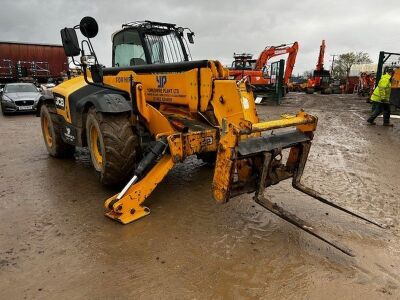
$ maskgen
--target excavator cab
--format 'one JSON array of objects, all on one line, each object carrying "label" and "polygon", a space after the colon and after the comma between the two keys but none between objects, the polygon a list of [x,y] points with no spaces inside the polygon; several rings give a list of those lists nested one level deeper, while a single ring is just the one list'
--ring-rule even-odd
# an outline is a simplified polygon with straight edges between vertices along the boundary
[{"label": "excavator cab", "polygon": [[[193,44],[193,37],[194,33],[188,28],[177,27],[173,24],[148,21],[141,22],[133,22],[122,25],[122,29],[116,32],[112,36],[113,47],[112,56],[112,63],[113,67],[124,67],[155,64],[174,63],[192,60],[187,41]],[[184,31],[188,31],[186,40],[184,36]]]},{"label": "excavator cab", "polygon": [[253,70],[255,66],[256,60],[252,58],[252,54],[246,53],[236,54],[235,52],[234,57],[234,61],[232,62],[231,69],[236,70]]}]

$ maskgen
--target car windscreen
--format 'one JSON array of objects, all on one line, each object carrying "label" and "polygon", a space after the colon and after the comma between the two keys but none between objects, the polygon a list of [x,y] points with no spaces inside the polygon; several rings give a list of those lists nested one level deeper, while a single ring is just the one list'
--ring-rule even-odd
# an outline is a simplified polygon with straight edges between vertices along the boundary
[{"label": "car windscreen", "polygon": [[38,92],[37,88],[33,85],[26,84],[22,85],[6,85],[5,90],[5,92],[10,93],[16,93],[33,92]]}]

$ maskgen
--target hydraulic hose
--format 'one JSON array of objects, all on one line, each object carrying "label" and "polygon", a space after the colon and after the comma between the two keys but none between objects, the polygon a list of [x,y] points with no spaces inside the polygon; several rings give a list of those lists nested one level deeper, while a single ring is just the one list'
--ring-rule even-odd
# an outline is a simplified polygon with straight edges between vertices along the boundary
[{"label": "hydraulic hose", "polygon": [[135,171],[134,170],[134,175],[131,179],[123,189],[118,195],[116,199],[119,200],[124,196],[128,189],[142,177],[147,171],[158,159],[165,151],[167,149],[168,145],[167,137],[163,137],[154,144],[150,149],[150,150],[145,156],[139,163]]}]

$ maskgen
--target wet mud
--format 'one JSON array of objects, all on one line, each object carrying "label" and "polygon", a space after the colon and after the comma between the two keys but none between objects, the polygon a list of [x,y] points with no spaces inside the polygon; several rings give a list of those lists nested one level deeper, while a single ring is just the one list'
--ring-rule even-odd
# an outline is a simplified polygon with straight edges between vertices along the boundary
[{"label": "wet mud", "polygon": [[39,119],[32,115],[0,116],[0,299],[94,299],[159,298],[269,299],[400,299],[400,119],[393,119],[394,128],[382,127],[380,118],[377,126],[365,126],[365,120],[371,108],[363,99],[348,95],[315,95],[289,94],[280,106],[257,106],[261,119],[273,119],[284,113],[292,113],[301,108],[319,117],[319,124],[303,178],[305,183],[341,205],[360,212],[391,226],[383,230],[328,207],[293,189],[288,181],[265,190],[266,195],[300,217],[313,224],[328,236],[353,249],[356,257],[351,258],[301,231],[255,204],[250,195],[240,196],[223,205],[216,204],[211,195],[213,168],[194,158],[189,158],[186,163],[177,165],[146,202],[151,211],[150,215],[125,227],[103,216],[103,201],[116,192],[100,185],[90,164],[88,152],[79,148],[74,159],[60,160],[49,158],[42,140]]}]

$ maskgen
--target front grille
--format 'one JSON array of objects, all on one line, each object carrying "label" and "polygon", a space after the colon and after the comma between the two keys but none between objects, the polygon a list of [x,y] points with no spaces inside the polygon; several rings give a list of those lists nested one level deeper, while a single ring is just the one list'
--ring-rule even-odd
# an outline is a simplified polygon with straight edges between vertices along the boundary
[{"label": "front grille", "polygon": [[34,103],[34,101],[32,100],[17,100],[19,101],[15,101],[15,104],[18,106],[26,106],[33,105]]}]

